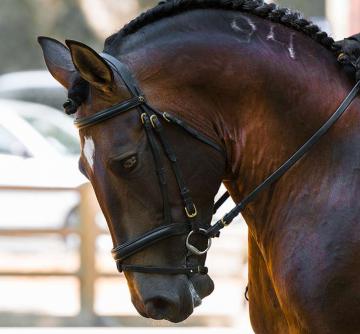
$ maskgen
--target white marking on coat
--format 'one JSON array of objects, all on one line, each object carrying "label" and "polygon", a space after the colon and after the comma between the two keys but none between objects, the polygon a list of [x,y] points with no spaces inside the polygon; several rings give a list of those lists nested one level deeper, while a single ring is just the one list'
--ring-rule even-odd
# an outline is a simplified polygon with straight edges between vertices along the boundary
[{"label": "white marking on coat", "polygon": [[[243,16],[242,16],[232,20],[231,24],[231,28],[236,32],[238,32],[246,34],[246,42],[250,42],[250,40],[252,36],[257,29],[256,25],[252,22],[250,18]],[[240,26],[238,22],[241,19],[245,20],[248,24],[249,25],[246,30],[246,28]]]},{"label": "white marking on coat", "polygon": [[275,37],[274,30],[275,26],[273,24],[270,28],[270,31],[268,35],[267,36],[267,40],[271,40],[275,41]]},{"label": "white marking on coat", "polygon": [[252,22],[250,18],[246,17],[243,17],[246,19],[253,31],[254,33],[257,29],[256,25]]},{"label": "white marking on coat", "polygon": [[95,152],[95,147],[93,139],[91,137],[87,137],[85,136],[84,138],[83,153],[92,171],[93,169]]},{"label": "white marking on coat", "polygon": [[296,55],[294,47],[294,34],[293,32],[290,36],[290,40],[288,50],[291,58],[294,59],[296,58]]}]

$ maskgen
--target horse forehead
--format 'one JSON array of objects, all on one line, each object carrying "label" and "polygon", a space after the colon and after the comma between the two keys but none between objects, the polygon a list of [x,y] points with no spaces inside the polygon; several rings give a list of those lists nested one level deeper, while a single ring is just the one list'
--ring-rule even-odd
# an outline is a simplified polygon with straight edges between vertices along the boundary
[{"label": "horse forehead", "polygon": [[95,144],[91,136],[85,136],[84,139],[84,141],[82,149],[83,154],[90,168],[93,170],[94,163],[95,149]]}]

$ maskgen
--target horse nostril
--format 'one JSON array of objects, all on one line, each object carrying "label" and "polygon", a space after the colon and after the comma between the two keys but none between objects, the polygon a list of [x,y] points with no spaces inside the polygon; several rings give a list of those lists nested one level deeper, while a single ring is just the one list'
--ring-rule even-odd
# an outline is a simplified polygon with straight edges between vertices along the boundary
[{"label": "horse nostril", "polygon": [[156,320],[166,319],[172,316],[173,313],[176,309],[177,308],[175,303],[171,301],[164,297],[156,297],[149,300],[145,303],[145,307],[148,318],[149,317]]}]

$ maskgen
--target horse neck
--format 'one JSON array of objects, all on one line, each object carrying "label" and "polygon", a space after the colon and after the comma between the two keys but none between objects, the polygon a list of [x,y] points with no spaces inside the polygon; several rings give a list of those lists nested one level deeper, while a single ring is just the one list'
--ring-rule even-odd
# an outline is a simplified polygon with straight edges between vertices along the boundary
[{"label": "horse neck", "polygon": [[[286,48],[281,52],[267,40],[266,46],[261,38],[250,48],[249,61],[241,66],[238,73],[242,72],[240,80],[233,82],[239,89],[238,97],[234,95],[230,98],[234,102],[231,108],[221,108],[222,127],[220,132],[228,153],[230,172],[224,182],[235,200],[239,202],[284,162],[324,124],[349,92],[353,83],[345,74],[337,63],[335,57],[327,50],[299,33],[291,32],[283,27],[283,33],[292,35],[293,51]],[[263,239],[264,230],[269,231],[276,223],[274,217],[286,217],[279,212],[301,205],[295,202],[310,188],[320,189],[324,180],[321,176],[328,175],[333,165],[331,149],[339,143],[339,137],[343,139],[347,136],[355,115],[350,111],[357,108],[359,103],[355,102],[347,115],[326,136],[321,145],[314,147],[311,152],[269,189],[264,191],[244,212],[244,217],[257,240]],[[329,190],[332,186],[329,181],[327,185]],[[285,39],[284,34],[280,38]]]},{"label": "horse neck", "polygon": [[[296,151],[332,114],[351,88],[352,82],[342,71],[333,54],[303,34],[278,24],[238,12],[236,21],[232,12],[222,12],[222,24],[229,25],[223,28],[215,17],[211,20],[212,13],[207,13],[208,22],[216,22],[216,28],[205,24],[206,29],[202,29],[201,22],[202,13],[197,12],[171,18],[173,32],[169,31],[168,22],[163,20],[150,29],[150,35],[162,37],[148,38],[148,46],[141,38],[125,43],[124,49],[135,49],[123,56],[134,70],[151,103],[158,108],[176,113],[188,123],[225,146],[228,160],[228,172],[223,179],[235,201],[239,201]],[[244,213],[248,223],[256,229],[259,224],[264,222],[268,214],[277,203],[272,196],[274,189],[263,193]],[[289,179],[295,174],[289,171],[275,186],[279,196],[288,192]],[[186,34],[175,30],[175,20],[179,20],[179,26],[191,26],[191,19],[198,25],[196,31]],[[305,173],[308,179],[315,182],[310,173],[318,168],[312,155],[302,167],[311,166]],[[301,188],[297,180],[292,180],[292,187]],[[327,135],[327,140],[331,142],[337,134]]]}]

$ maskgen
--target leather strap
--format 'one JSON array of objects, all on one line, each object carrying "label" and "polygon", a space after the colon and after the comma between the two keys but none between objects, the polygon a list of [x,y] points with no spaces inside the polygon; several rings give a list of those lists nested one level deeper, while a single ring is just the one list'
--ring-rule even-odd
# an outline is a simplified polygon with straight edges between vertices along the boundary
[{"label": "leather strap", "polygon": [[114,57],[109,54],[105,53],[100,53],[100,56],[106,60],[120,76],[122,80],[125,84],[126,86],[133,96],[143,95],[135,79],[126,65]]},{"label": "leather strap", "polygon": [[171,163],[172,169],[174,173],[179,189],[181,197],[183,201],[187,217],[191,223],[191,227],[193,231],[197,231],[200,228],[198,220],[197,210],[194,204],[189,188],[186,186],[183,175],[179,167],[178,162],[176,155],[169,142],[165,138],[165,137],[161,123],[155,114],[152,114],[152,125],[156,132],[159,138],[164,150],[166,155]]},{"label": "leather strap", "polygon": [[227,190],[216,202],[214,205],[213,212],[214,215],[218,210],[225,202],[230,196],[229,192]]},{"label": "leather strap", "polygon": [[81,118],[75,119],[74,123],[76,127],[80,130],[94,125],[114,117],[140,106],[146,102],[142,96],[136,96],[128,100],[122,102],[116,105],[101,111],[93,115]]},{"label": "leather strap", "polygon": [[168,190],[165,172],[160,151],[159,145],[158,145],[153,133],[151,123],[148,115],[145,113],[141,115],[141,116],[145,129],[153,157],[157,176],[158,176],[158,181],[162,197],[163,203],[163,212],[164,220],[165,224],[171,224],[171,210],[169,200]]},{"label": "leather strap", "polygon": [[190,225],[186,224],[173,223],[168,225],[164,225],[154,229],[140,236],[133,240],[124,243],[116,247],[111,251],[114,259],[121,262],[132,255],[137,253],[153,244],[165,239],[175,236],[186,234],[190,231]]},{"label": "leather strap", "polygon": [[157,274],[167,274],[174,275],[179,274],[190,275],[199,274],[203,275],[208,273],[208,268],[203,266],[176,267],[166,267],[150,266],[128,265],[121,264],[117,266],[119,271],[130,272],[150,273]]},{"label": "leather strap", "polygon": [[195,129],[190,126],[185,122],[178,117],[175,116],[167,112],[161,112],[157,110],[147,103],[146,106],[150,109],[155,113],[165,119],[167,122],[172,123],[178,126],[195,138],[212,147],[226,157],[226,154],[224,148],[207,137]]}]

